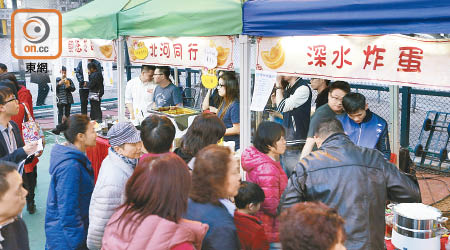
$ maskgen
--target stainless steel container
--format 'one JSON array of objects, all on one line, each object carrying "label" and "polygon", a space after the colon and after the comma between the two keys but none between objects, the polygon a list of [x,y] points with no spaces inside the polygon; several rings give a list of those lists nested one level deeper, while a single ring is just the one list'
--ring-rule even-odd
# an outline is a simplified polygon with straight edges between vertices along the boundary
[{"label": "stainless steel container", "polygon": [[170,107],[166,107],[155,109],[157,110],[149,109],[148,112],[150,113],[167,116],[169,118],[173,119],[173,121],[175,121],[176,128],[180,131],[184,131],[188,126],[188,117],[193,116],[195,116],[201,113],[201,112],[202,111],[191,108],[185,107],[176,107],[172,106]]},{"label": "stainless steel container", "polygon": [[440,236],[444,234],[445,230],[441,229],[438,225],[448,220],[447,217],[442,217],[442,213],[436,208],[419,203],[403,203],[396,205],[392,205],[388,206],[392,209],[394,215],[393,226],[392,242],[394,246],[400,249],[404,249],[405,248],[409,250],[418,249],[424,249],[423,246],[427,246],[427,249],[439,249]]}]

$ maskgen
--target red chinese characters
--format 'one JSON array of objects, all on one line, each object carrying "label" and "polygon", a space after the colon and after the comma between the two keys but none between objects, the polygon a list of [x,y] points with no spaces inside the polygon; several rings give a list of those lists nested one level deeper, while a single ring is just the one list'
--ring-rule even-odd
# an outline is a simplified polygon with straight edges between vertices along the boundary
[{"label": "red chinese characters", "polygon": [[343,46],[340,46],[340,50],[337,50],[333,51],[333,53],[335,56],[334,60],[332,61],[332,65],[334,65],[339,58],[339,65],[336,65],[336,68],[340,69],[343,67],[344,63],[348,65],[352,65],[352,62],[351,62],[347,60],[343,57],[349,53],[351,49],[349,48],[347,48],[344,52]]},{"label": "red chinese characters", "polygon": [[88,40],[84,39],[86,40],[83,40],[84,50],[86,52],[88,52]]},{"label": "red chinese characters", "polygon": [[181,61],[182,59],[182,44],[180,43],[175,43],[177,44],[173,44],[174,54],[174,58],[180,57]]},{"label": "red chinese characters", "polygon": [[68,51],[69,53],[73,53],[74,49],[74,41],[72,40],[68,40]]},{"label": "red chinese characters", "polygon": [[83,49],[82,48],[80,44],[80,41],[79,40],[75,40],[75,52],[80,53],[81,53]]},{"label": "red chinese characters", "polygon": [[308,46],[309,51],[314,51],[314,58],[312,53],[307,53],[308,56],[313,58],[314,61],[315,59],[315,65],[314,62],[312,60],[308,62],[308,65],[312,65],[321,67],[326,66],[326,61],[325,63],[326,57],[326,46],[324,45],[318,45],[311,47],[312,46]]},{"label": "red chinese characters", "polygon": [[[378,66],[379,67],[384,66],[384,64],[379,61],[381,61],[385,58],[380,54],[386,52],[386,49],[384,48],[378,48],[377,45],[374,45],[372,49],[371,46],[372,45],[368,45],[366,50],[363,51],[365,56],[366,56],[364,65],[363,69],[366,69],[366,66],[371,65],[373,65],[373,70],[376,70]],[[370,59],[372,56],[373,54],[375,57],[376,58],[372,61],[370,61]]]},{"label": "red chinese characters", "polygon": [[421,61],[423,58],[423,50],[419,48],[415,47],[401,47],[399,48],[400,52],[398,66],[397,71],[406,72],[421,72]]},{"label": "red chinese characters", "polygon": [[190,60],[194,60],[198,59],[196,57],[198,50],[197,46],[199,45],[195,43],[191,43],[187,46],[189,47],[188,51],[190,56]]},{"label": "red chinese characters", "polygon": [[150,49],[150,56],[155,57],[157,57],[157,47],[158,49],[157,45],[153,43],[153,45],[152,43],[149,47]]},{"label": "red chinese characters", "polygon": [[161,53],[160,56],[166,56],[166,58],[169,58],[170,56],[170,47],[168,42],[165,42],[160,44],[160,49]]}]

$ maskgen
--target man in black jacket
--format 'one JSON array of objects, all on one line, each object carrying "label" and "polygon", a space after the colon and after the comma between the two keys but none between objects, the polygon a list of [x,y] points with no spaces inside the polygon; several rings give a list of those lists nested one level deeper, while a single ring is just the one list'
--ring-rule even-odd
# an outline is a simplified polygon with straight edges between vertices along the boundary
[{"label": "man in black jacket", "polygon": [[27,193],[22,184],[22,178],[16,170],[16,166],[11,163],[0,161],[0,249],[14,249],[29,250],[29,241],[27,228],[22,218],[19,216],[25,204],[25,198]]},{"label": "man in black jacket", "polygon": [[[81,113],[87,115],[88,98],[89,94],[88,79],[84,79],[83,72],[82,62],[81,60],[78,64],[77,68],[75,70],[76,76],[79,83],[79,91],[80,99]],[[101,64],[100,62],[94,59],[88,59],[88,63],[92,62],[96,64],[97,68],[97,70],[101,73],[102,69]]]},{"label": "man in black jacket", "polygon": [[90,116],[91,120],[95,120],[100,123],[102,122],[101,99],[104,93],[104,85],[103,81],[104,81],[103,77],[96,63],[92,62],[88,64],[89,76],[88,89],[89,87],[89,98],[91,109]]},{"label": "man in black jacket", "polygon": [[313,138],[319,149],[302,158],[290,179],[280,202],[281,208],[286,208],[303,201],[321,201],[330,207],[337,209],[338,213],[345,219],[345,228],[347,239],[345,246],[350,250],[384,250],[385,206],[387,200],[398,202],[420,202],[419,186],[406,175],[398,170],[396,166],[388,162],[378,150],[358,147],[344,133],[341,123],[335,118],[320,121]]}]

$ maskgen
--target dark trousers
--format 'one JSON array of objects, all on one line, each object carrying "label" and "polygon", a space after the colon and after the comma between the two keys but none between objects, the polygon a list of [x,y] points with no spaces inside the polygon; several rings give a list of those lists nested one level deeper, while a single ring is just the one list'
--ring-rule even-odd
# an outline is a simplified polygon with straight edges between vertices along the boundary
[{"label": "dark trousers", "polygon": [[101,102],[101,98],[100,101],[98,101],[90,100],[90,105],[91,109],[90,112],[90,116],[91,120],[95,120],[100,123],[102,120]]},{"label": "dark trousers", "polygon": [[304,144],[299,145],[291,147],[287,146],[285,153],[282,155],[280,155],[280,161],[281,165],[287,176],[289,178],[294,171],[296,167],[300,157]]},{"label": "dark trousers", "polygon": [[83,114],[87,115],[88,98],[89,94],[89,89],[79,89],[81,112]]},{"label": "dark trousers", "polygon": [[71,104],[63,104],[58,103],[57,105],[58,111],[58,124],[61,124],[62,122],[63,114],[67,119],[70,116]]},{"label": "dark trousers", "polygon": [[38,106],[45,105],[45,99],[47,98],[50,88],[47,83],[39,83],[38,86],[38,94],[36,104]]},{"label": "dark trousers", "polygon": [[23,186],[28,192],[27,196],[26,197],[27,203],[33,202],[35,197],[35,191],[37,180],[37,166],[35,166],[32,172],[28,173],[23,172]]}]

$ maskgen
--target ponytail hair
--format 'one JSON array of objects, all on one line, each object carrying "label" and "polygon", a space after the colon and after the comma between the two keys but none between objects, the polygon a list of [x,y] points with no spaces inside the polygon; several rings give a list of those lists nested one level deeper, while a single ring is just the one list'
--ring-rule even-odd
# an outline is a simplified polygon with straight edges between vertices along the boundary
[{"label": "ponytail hair", "polygon": [[74,114],[76,115],[72,115],[67,119],[60,125],[60,131],[64,131],[64,135],[67,140],[68,141],[73,144],[74,144],[78,133],[85,133],[87,129],[87,127],[90,121],[90,119],[87,115],[81,114]]}]

